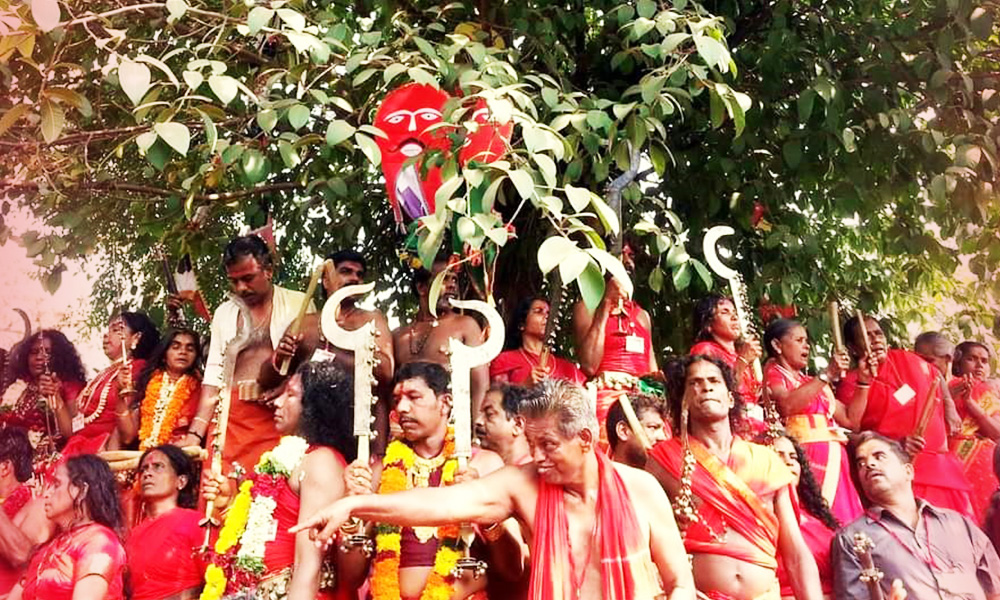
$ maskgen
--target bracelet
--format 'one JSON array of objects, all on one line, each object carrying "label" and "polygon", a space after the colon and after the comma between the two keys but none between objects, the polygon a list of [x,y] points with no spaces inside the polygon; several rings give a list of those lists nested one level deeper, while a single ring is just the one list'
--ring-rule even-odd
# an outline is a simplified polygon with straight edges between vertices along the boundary
[{"label": "bracelet", "polygon": [[859,381],[859,382],[856,383],[856,387],[859,389],[867,389],[870,387],[870,383],[863,383]]},{"label": "bracelet", "polygon": [[131,417],[131,413],[128,409],[124,411],[116,411],[116,415],[121,418],[127,417]]},{"label": "bracelet", "polygon": [[205,436],[204,434],[200,434],[189,429],[188,433],[198,438],[201,444],[205,442]]},{"label": "bracelet", "polygon": [[340,526],[340,530],[342,534],[349,535],[353,535],[358,533],[361,529],[363,525],[362,521],[358,517],[353,517]]},{"label": "bracelet", "polygon": [[195,416],[193,420],[193,422],[197,422],[199,421],[207,425],[209,424],[209,421],[199,416]]},{"label": "bracelet", "polygon": [[125,396],[134,395],[136,394],[136,390],[132,388],[120,388],[119,391],[119,395]]},{"label": "bracelet", "polygon": [[745,358],[742,356],[737,357],[737,362],[742,362],[745,366],[749,367],[750,366],[750,362]]}]

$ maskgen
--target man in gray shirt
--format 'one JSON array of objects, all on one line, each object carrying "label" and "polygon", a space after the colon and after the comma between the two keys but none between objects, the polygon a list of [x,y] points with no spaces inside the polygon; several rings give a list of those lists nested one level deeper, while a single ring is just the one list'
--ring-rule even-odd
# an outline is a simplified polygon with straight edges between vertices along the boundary
[{"label": "man in gray shirt", "polygon": [[865,534],[874,544],[871,554],[874,565],[883,575],[880,584],[884,596],[889,599],[891,582],[898,579],[905,586],[908,600],[1000,600],[1000,559],[986,535],[971,521],[953,510],[935,507],[914,496],[911,485],[914,473],[910,458],[898,442],[872,432],[864,432],[855,445],[855,465],[861,488],[871,504],[866,513],[838,532],[832,544],[832,563],[834,574],[834,597],[864,599],[872,598],[868,585],[862,581],[862,561],[854,547],[856,533]]}]

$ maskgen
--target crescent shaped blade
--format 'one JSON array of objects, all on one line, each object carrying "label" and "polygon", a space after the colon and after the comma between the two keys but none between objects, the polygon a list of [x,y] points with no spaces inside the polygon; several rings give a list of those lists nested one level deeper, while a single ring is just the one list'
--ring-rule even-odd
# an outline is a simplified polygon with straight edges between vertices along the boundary
[{"label": "crescent shaped blade", "polygon": [[462,356],[462,362],[471,368],[489,363],[502,351],[505,337],[505,324],[496,309],[485,302],[477,300],[468,300],[462,301],[450,299],[451,305],[459,309],[476,311],[486,317],[489,329],[489,336],[481,345],[472,347],[466,345],[456,338],[451,338],[449,345],[452,356]]},{"label": "crescent shaped blade", "polygon": [[722,278],[728,280],[739,278],[739,272],[725,265],[720,259],[718,255],[717,248],[718,241],[723,237],[735,234],[735,230],[729,226],[721,225],[710,228],[706,233],[703,242],[703,251],[708,265],[713,272]]},{"label": "crescent shaped blade", "polygon": [[32,329],[30,320],[26,312],[18,308],[12,309],[19,314],[23,321],[25,326],[25,331],[24,335],[22,339],[26,340],[30,337],[32,333]]},{"label": "crescent shaped blade", "polygon": [[375,286],[375,282],[342,287],[333,294],[325,304],[321,316],[321,330],[323,335],[330,343],[344,350],[354,350],[367,341],[370,334],[367,330],[370,322],[360,328],[350,331],[343,329],[337,322],[337,314],[340,306],[346,298],[354,296],[362,296],[371,292]]}]

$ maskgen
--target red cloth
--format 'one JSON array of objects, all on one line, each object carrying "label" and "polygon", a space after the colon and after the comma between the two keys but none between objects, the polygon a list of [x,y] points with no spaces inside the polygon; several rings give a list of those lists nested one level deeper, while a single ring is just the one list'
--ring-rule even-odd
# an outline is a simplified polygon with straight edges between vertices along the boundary
[{"label": "red cloth", "polygon": [[[538,354],[531,353],[522,348],[520,349],[504,351],[495,358],[490,365],[490,381],[498,380],[517,385],[525,385],[529,381],[531,370],[538,365],[540,358]],[[586,380],[584,374],[572,362],[554,355],[550,354],[547,360],[547,369],[550,377],[570,381],[581,384]]]},{"label": "red cloth", "polygon": [[[602,598],[606,600],[628,600],[639,597],[648,580],[648,546],[643,539],[639,523],[626,486],[611,461],[604,454],[597,453],[599,482],[597,499],[594,548],[600,550],[601,564]],[[588,566],[574,570],[564,498],[564,488],[540,480],[535,512],[534,540],[531,555],[532,564],[529,597],[533,600],[566,600],[576,597],[582,581],[575,581],[578,572],[586,573]]]},{"label": "red cloth", "polygon": [[[979,523],[985,515],[992,495],[1000,486],[994,471],[993,456],[996,443],[980,433],[978,423],[968,413],[968,404],[974,401],[992,420],[1000,419],[1000,395],[993,383],[982,381],[976,382],[968,394],[955,395],[954,399],[957,411],[962,421],[960,432],[949,440],[949,448],[962,462],[964,473],[970,484],[973,507]],[[954,380],[952,384],[958,384],[959,380]]]},{"label": "red cloth", "polygon": [[[736,436],[733,441],[728,462],[724,464],[695,439],[689,437],[689,444],[697,462],[692,475],[692,493],[702,501],[698,508],[699,520],[688,526],[684,533],[685,548],[691,553],[705,553],[725,556],[775,570],[779,524],[772,507],[762,501],[760,497],[771,495],[783,488],[791,489],[794,503],[795,495],[792,486],[793,476],[775,452],[767,447],[750,443]],[[654,445],[649,454],[668,472],[680,482],[685,452],[678,437]],[[756,546],[757,552],[748,552],[742,548],[726,544],[714,538],[712,532],[721,533],[727,526]]]},{"label": "red cloth", "polygon": [[[31,499],[31,490],[27,486],[22,484],[3,500],[2,508],[8,519],[13,520],[20,511]],[[13,567],[5,560],[0,560],[0,597],[3,597],[10,592],[17,583],[21,575],[21,569]]]},{"label": "red cloth", "polygon": [[[722,360],[734,373],[739,354],[730,351],[715,341],[709,340],[697,342],[689,351],[689,356],[703,355]],[[738,391],[745,404],[759,406],[759,398],[761,386],[761,382],[757,380],[753,368],[749,367],[743,370],[740,380],[736,382]],[[753,434],[761,433],[767,429],[767,424],[763,419],[748,416],[747,421]]]},{"label": "red cloth", "polygon": [[[620,372],[630,374],[637,377],[647,374],[650,370],[650,358],[652,350],[651,332],[641,323],[640,317],[642,310],[634,301],[628,300],[624,302],[625,315],[609,315],[605,329],[604,352],[597,372]],[[629,352],[626,348],[628,337],[634,335],[642,339],[642,352]]]},{"label": "red cloth", "polygon": [[[872,381],[868,396],[868,403],[861,422],[862,430],[873,430],[885,436],[899,440],[913,433],[931,387],[937,385],[937,370],[917,355],[908,351],[891,349],[876,378]],[[948,449],[942,402],[938,398],[924,436],[926,449],[914,458],[913,493],[938,507],[950,508],[974,519],[969,484],[963,473],[961,462]],[[853,400],[857,386],[857,370],[848,373],[838,387],[837,396],[848,407]],[[915,393],[907,402],[901,402],[897,392],[905,385]]]},{"label": "red cloth", "polygon": [[[833,419],[833,411],[836,401],[827,385],[803,407],[794,413],[784,415],[786,431],[800,443],[823,495],[836,519],[845,524],[852,521],[863,513],[863,508],[851,478],[849,458],[846,449],[847,437],[835,428],[836,424]],[[792,372],[780,366],[775,362],[769,362],[764,371],[764,379],[769,390],[785,389],[790,392],[810,382],[812,378],[798,372]]]},{"label": "red cloth", "polygon": [[[831,545],[835,532],[815,517],[803,510],[800,514],[800,520],[799,524],[802,535],[817,564],[821,586],[824,594],[831,594],[832,588],[833,574],[831,560]],[[781,588],[781,597],[794,596],[787,573],[779,561],[778,578]]]},{"label": "red cloth", "polygon": [[[63,452],[64,458],[75,454],[92,453],[101,450],[117,426],[117,418],[115,412],[119,394],[118,375],[121,368],[121,363],[115,363],[98,374],[76,400],[77,408],[89,422],[69,439]],[[130,363],[133,387],[146,362],[141,359],[131,359]],[[105,395],[105,401],[102,407],[99,399]],[[100,410],[96,417],[92,416],[99,408]]]},{"label": "red cloth", "polygon": [[35,552],[23,581],[23,600],[71,600],[76,582],[87,576],[99,576],[108,582],[108,591],[102,600],[123,600],[123,574],[126,564],[125,550],[114,531],[102,525],[92,522],[60,534]]},{"label": "red cloth", "polygon": [[[237,399],[237,389],[231,390],[232,399],[230,406],[225,445],[223,452],[223,472],[228,474],[234,463],[239,463],[247,473],[251,472],[264,452],[273,448],[280,442],[281,434],[274,428],[274,410],[260,403],[241,400]],[[214,436],[214,429],[205,447],[211,448]]]},{"label": "red cloth", "polygon": [[[29,431],[46,433],[45,413],[40,408],[38,391],[34,384],[29,384],[29,386],[21,396],[9,410],[0,414],[0,424],[10,427],[19,427]],[[68,402],[74,400],[78,397],[84,386],[83,382],[73,381],[63,381],[61,385],[62,398]]]},{"label": "red cloth", "polygon": [[203,583],[203,577],[206,566],[199,551],[204,539],[204,531],[198,524],[202,515],[195,510],[176,508],[158,517],[142,521],[131,533],[126,544],[132,600],[161,600],[184,591],[200,587]]},{"label": "red cloth", "polygon": [[[274,539],[266,543],[265,547],[264,562],[267,575],[293,565],[295,557],[295,535],[287,531],[299,522],[300,502],[300,495],[295,493],[290,486],[287,478],[282,478],[276,501],[277,505],[273,516],[277,523],[277,532]],[[340,454],[331,447],[321,446],[309,446],[307,454],[323,447],[329,448],[343,468],[347,463]]]}]

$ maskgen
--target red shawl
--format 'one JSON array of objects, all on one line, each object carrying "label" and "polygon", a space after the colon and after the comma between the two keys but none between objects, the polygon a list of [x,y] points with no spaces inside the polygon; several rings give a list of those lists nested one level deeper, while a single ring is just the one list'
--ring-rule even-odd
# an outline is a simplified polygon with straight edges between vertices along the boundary
[{"label": "red shawl", "polygon": [[[596,511],[596,539],[592,540],[601,554],[602,597],[606,600],[630,600],[636,597],[637,589],[646,587],[644,578],[649,576],[641,570],[648,565],[648,557],[644,560],[641,555],[648,552],[637,517],[624,482],[609,459],[601,453],[595,453],[598,461],[599,484]],[[576,588],[583,582],[577,582],[572,561],[567,517],[565,509],[563,487],[540,480],[536,510],[529,597],[533,600],[564,600],[576,597]]]},{"label": "red shawl", "polygon": [[[714,539],[701,520],[689,526],[684,532],[685,548],[691,553],[704,553],[721,555],[775,570],[779,527],[778,519],[772,508],[763,502],[760,498],[792,485],[793,476],[777,455],[767,447],[747,442],[737,437],[733,441],[728,464],[724,464],[695,439],[688,439],[697,462],[692,477],[692,493],[702,501],[697,511],[713,532],[720,533],[727,526],[756,546],[759,552],[752,553]],[[677,480],[681,479],[684,451],[678,437],[655,445],[649,455]]]}]

